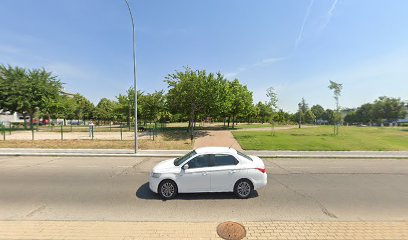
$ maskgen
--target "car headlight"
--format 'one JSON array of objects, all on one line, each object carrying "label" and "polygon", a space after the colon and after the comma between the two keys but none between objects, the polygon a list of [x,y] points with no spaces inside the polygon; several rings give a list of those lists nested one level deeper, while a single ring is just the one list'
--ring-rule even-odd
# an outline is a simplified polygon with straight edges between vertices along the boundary
[{"label": "car headlight", "polygon": [[161,174],[159,173],[153,173],[152,171],[151,176],[154,178],[159,178]]}]

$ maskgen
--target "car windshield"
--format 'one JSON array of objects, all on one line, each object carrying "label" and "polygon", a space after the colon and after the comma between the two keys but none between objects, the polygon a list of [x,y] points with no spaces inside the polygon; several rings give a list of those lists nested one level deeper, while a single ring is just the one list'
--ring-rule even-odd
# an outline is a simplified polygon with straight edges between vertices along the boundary
[{"label": "car windshield", "polygon": [[174,161],[174,165],[177,166],[178,166],[190,158],[196,155],[197,154],[194,150],[185,155],[181,157],[175,159]]},{"label": "car windshield", "polygon": [[248,160],[253,161],[252,158],[245,154],[241,152],[237,151],[237,154],[247,159]]}]

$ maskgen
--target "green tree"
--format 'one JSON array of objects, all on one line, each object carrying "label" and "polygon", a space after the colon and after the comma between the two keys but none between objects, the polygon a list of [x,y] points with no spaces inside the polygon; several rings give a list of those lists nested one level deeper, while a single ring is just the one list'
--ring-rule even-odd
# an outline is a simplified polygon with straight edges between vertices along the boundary
[{"label": "green tree", "polygon": [[229,128],[230,118],[232,121],[232,128],[234,128],[236,121],[236,117],[243,114],[248,111],[248,110],[252,105],[253,100],[252,96],[252,92],[250,92],[247,88],[247,86],[241,84],[238,79],[234,79],[230,84],[231,96],[231,106],[229,118],[228,122],[228,126]]},{"label": "green tree", "polygon": [[309,109],[308,105],[305,100],[303,97],[300,103],[298,103],[298,111],[296,115],[297,116],[297,120],[299,127],[300,129],[303,121],[304,123],[305,119],[304,120],[305,116],[306,113]]},{"label": "green tree", "polygon": [[90,101],[83,96],[79,94],[75,94],[73,97],[74,102],[75,100],[76,105],[75,114],[75,118],[78,120],[82,119],[85,125],[85,120],[89,120],[93,118],[93,115],[95,107]]},{"label": "green tree", "polygon": [[256,105],[259,110],[259,114],[258,115],[260,118],[262,124],[266,121],[264,120],[268,118],[272,115],[271,113],[271,109],[265,104],[261,102],[258,102],[257,105]]},{"label": "green tree", "polygon": [[333,124],[335,123],[334,118],[335,114],[333,110],[329,109],[326,109],[324,116],[324,120],[328,121],[329,124]]},{"label": "green tree", "polygon": [[313,112],[309,109],[305,112],[304,116],[304,120],[305,122],[310,124],[315,123],[316,119],[316,117]]},{"label": "green tree", "polygon": [[273,87],[271,87],[267,89],[267,93],[266,94],[268,98],[267,106],[271,109],[271,115],[272,133],[274,137],[275,135],[275,125],[274,116],[276,111],[278,107],[277,106],[278,98],[276,93]]},{"label": "green tree", "polygon": [[95,108],[94,115],[98,122],[102,120],[103,121],[110,121],[114,120],[115,116],[115,110],[117,107],[117,103],[114,101],[110,100],[106,98],[102,98],[96,106]]},{"label": "green tree", "polygon": [[249,97],[251,100],[250,104],[252,104],[252,96],[247,89],[240,84],[238,80],[232,82],[228,82],[221,73],[214,74],[212,73],[207,74],[206,70],[193,70],[187,67],[182,71],[177,71],[166,76],[165,81],[169,87],[167,95],[167,106],[171,114],[180,114],[189,119],[189,129],[192,134],[195,124],[198,119],[204,119],[208,117],[228,117],[229,122],[232,116],[234,122],[239,113],[243,118],[246,113],[241,109],[249,110],[251,106],[247,104]]},{"label": "green tree", "polygon": [[30,124],[32,127],[33,118],[36,112],[47,108],[47,104],[58,99],[58,97],[62,88],[62,83],[50,72],[48,72],[44,69],[38,69],[26,70],[22,68],[9,66],[7,67],[0,65],[0,87],[1,93],[0,102],[0,106],[10,111],[23,113],[24,119],[26,115],[30,116]]},{"label": "green tree", "polygon": [[333,98],[334,96],[336,106],[335,111],[334,120],[335,124],[334,125],[334,135],[338,135],[339,131],[339,125],[341,121],[340,107],[339,102],[339,98],[341,94],[342,88],[343,88],[342,84],[329,80],[330,83],[328,87],[331,90],[333,90]]},{"label": "green tree", "polygon": [[165,96],[163,91],[155,91],[154,93],[146,94],[143,98],[141,104],[143,114],[142,115],[146,121],[152,122],[156,122],[160,120],[166,113],[166,103]]},{"label": "green tree", "polygon": [[277,122],[285,124],[287,124],[291,117],[291,114],[290,114],[286,112],[282,109],[280,109],[274,116],[274,120]]},{"label": "green tree", "polygon": [[348,113],[347,114],[344,118],[344,122],[345,122],[349,124],[353,124],[359,122],[358,119],[356,111],[352,111]]},{"label": "green tree", "polygon": [[[130,87],[126,92],[126,94],[120,94],[116,97],[117,99],[117,103],[115,111],[116,120],[117,119],[121,121],[126,121],[130,131],[131,123],[132,122],[134,122],[134,112],[135,114],[134,108],[135,110],[134,103],[134,88]],[[143,92],[139,91],[137,91],[137,113],[139,117],[143,118],[142,113],[142,108],[143,96],[144,98]]]},{"label": "green tree", "polygon": [[389,121],[394,121],[400,119],[400,118],[404,118],[406,113],[404,107],[404,102],[399,98],[392,98],[384,96],[380,97],[374,101],[372,112],[373,110],[373,116],[377,121],[378,122],[383,123],[385,120],[391,122]]},{"label": "green tree", "polygon": [[315,105],[311,107],[311,111],[312,111],[316,118],[316,119],[320,119],[323,120],[324,118],[325,112],[324,108],[320,105],[316,104],[318,105]]},{"label": "green tree", "polygon": [[206,106],[203,101],[206,90],[204,87],[207,75],[205,71],[199,70],[194,71],[187,67],[184,72],[178,71],[172,74],[167,75],[165,79],[169,87],[169,90],[167,96],[167,101],[168,107],[171,113],[180,113],[189,118],[189,128],[192,135],[193,133],[194,127],[197,116],[205,111],[204,107]]}]

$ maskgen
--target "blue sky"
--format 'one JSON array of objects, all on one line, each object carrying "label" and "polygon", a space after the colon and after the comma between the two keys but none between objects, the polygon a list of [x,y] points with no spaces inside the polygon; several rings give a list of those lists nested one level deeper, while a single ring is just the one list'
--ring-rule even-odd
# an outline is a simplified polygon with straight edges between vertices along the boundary
[{"label": "blue sky", "polygon": [[[278,1],[212,0],[199,1],[183,0],[129,0],[136,19],[137,49],[137,70],[138,88],[147,92],[168,88],[163,80],[166,75],[184,66],[216,72],[220,71],[230,79],[237,78],[253,91],[255,101],[266,101],[265,91],[269,87],[275,87],[279,98],[278,107],[294,112],[298,103],[303,96],[310,105],[320,104],[326,108],[335,106],[331,92],[327,87],[330,80],[345,84],[340,104],[345,107],[355,107],[384,95],[408,99],[408,0],[282,0]],[[96,104],[101,97],[114,98],[132,85],[132,38],[130,21],[126,6],[122,0],[57,0],[0,0],[0,64],[11,64],[30,68],[43,67],[57,74],[65,84],[66,91],[82,93]]]}]

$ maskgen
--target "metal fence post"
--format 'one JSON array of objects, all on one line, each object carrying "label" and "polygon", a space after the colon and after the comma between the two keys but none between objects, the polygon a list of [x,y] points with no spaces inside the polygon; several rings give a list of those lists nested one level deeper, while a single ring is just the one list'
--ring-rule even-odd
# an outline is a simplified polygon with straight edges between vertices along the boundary
[{"label": "metal fence post", "polygon": [[123,139],[122,126],[122,124],[120,124],[120,136],[121,142]]},{"label": "metal fence post", "polygon": [[63,139],[63,125],[61,125],[61,130],[60,128],[61,134],[61,142]]}]

